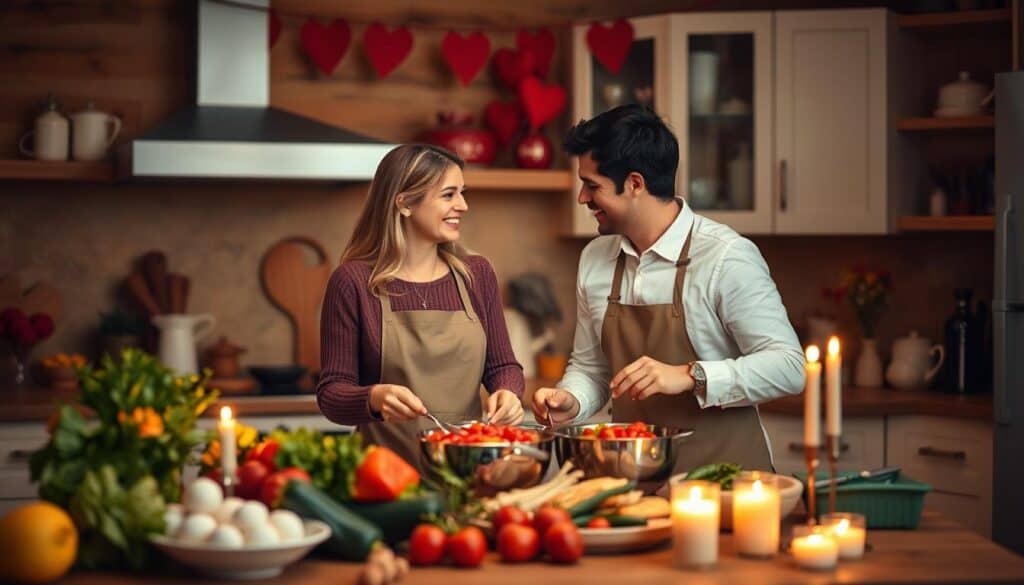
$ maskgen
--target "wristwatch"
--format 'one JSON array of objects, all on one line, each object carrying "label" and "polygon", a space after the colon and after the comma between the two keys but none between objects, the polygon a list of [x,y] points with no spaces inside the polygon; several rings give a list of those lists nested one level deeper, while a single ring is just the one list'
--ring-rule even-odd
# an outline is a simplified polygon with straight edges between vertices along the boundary
[{"label": "wristwatch", "polygon": [[694,386],[693,391],[702,398],[704,398],[706,394],[707,382],[707,376],[701,364],[697,361],[691,361],[689,364],[691,377],[694,379]]}]

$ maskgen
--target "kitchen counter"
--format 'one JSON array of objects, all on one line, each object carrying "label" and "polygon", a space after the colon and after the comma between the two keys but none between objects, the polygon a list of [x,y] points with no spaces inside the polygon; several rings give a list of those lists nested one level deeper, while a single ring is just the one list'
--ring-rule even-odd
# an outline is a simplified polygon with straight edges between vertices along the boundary
[{"label": "kitchen counter", "polygon": [[[457,569],[450,567],[414,568],[402,584],[442,583],[450,585],[487,583],[517,585],[534,582],[583,583],[588,585],[600,583],[658,583],[683,582],[695,584],[735,583],[895,583],[899,582],[932,583],[1024,582],[1024,559],[932,512],[926,511],[919,528],[913,531],[871,531],[868,535],[870,550],[862,561],[842,562],[835,571],[809,572],[796,568],[787,554],[765,561],[741,559],[736,556],[732,535],[727,533],[721,536],[719,564],[715,569],[699,572],[684,572],[671,568],[671,547],[630,555],[585,557],[575,566],[561,566],[540,562],[517,565],[502,564],[492,552],[479,570]],[[282,576],[269,582],[277,584],[330,585],[356,582],[362,565],[310,558],[288,568]],[[182,572],[176,575],[161,571],[159,575],[136,575],[82,572],[73,574],[60,581],[61,585],[118,585],[195,583],[195,578]]]}]

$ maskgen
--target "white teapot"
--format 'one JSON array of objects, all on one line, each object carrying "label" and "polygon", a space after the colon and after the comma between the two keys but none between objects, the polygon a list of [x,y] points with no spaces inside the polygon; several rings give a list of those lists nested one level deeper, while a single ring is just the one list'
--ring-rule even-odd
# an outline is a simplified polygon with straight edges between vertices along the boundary
[{"label": "white teapot", "polygon": [[907,337],[899,338],[893,342],[893,358],[886,371],[886,379],[892,387],[900,389],[920,388],[929,384],[942,366],[945,356],[944,348],[938,344],[933,345],[930,339],[918,336],[917,331],[911,331]]}]

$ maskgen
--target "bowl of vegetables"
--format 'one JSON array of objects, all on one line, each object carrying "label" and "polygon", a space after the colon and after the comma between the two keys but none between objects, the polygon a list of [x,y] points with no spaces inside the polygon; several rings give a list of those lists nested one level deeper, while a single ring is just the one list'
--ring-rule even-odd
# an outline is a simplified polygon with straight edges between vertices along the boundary
[{"label": "bowl of vegetables", "polygon": [[609,476],[641,481],[651,480],[656,481],[664,480],[670,474],[681,446],[680,442],[693,434],[693,430],[634,422],[578,425],[559,429],[556,433],[556,452],[560,461],[570,461],[589,478]]},{"label": "bowl of vegetables", "polygon": [[[741,465],[730,463],[713,463],[700,466],[689,471],[672,477],[671,481],[678,479],[697,479],[717,482],[721,485],[720,498],[720,524],[722,529],[732,529],[732,481],[743,470]],[[798,480],[792,477],[763,472],[767,476],[774,476],[778,486],[780,498],[780,518],[785,518],[794,508],[801,497],[803,490],[803,484]]]}]

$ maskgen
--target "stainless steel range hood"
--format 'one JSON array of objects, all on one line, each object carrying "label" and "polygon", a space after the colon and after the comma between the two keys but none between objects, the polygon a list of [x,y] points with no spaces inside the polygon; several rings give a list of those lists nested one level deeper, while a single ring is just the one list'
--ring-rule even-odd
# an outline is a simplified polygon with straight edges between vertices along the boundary
[{"label": "stainless steel range hood", "polygon": [[379,162],[393,145],[269,106],[268,0],[244,0],[255,9],[210,0],[199,0],[197,105],[174,115],[154,130],[133,141],[129,147],[130,174],[135,177],[306,179],[318,180],[366,180],[371,178]]}]

